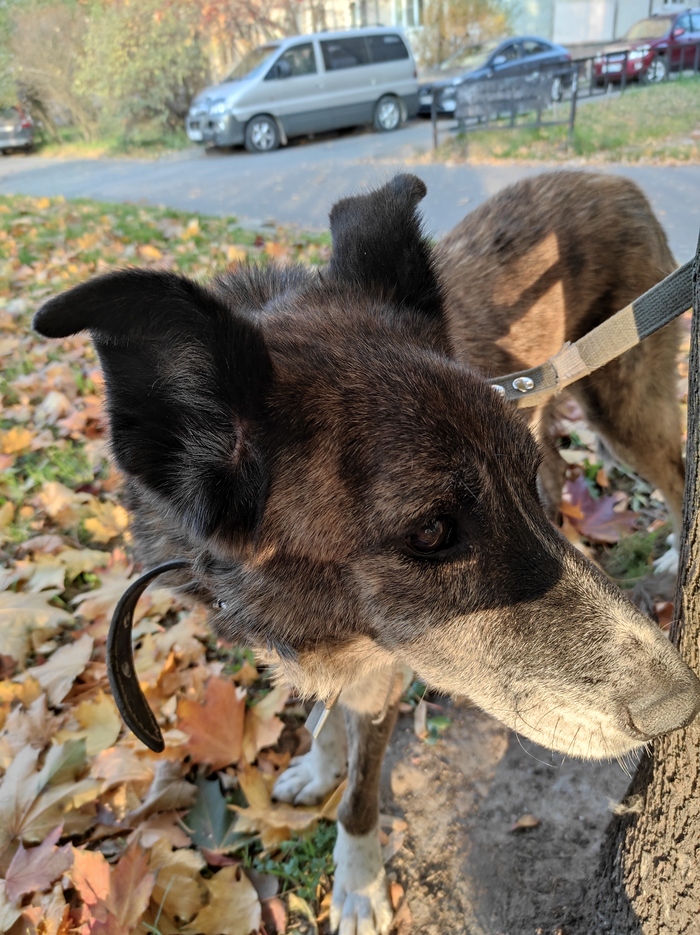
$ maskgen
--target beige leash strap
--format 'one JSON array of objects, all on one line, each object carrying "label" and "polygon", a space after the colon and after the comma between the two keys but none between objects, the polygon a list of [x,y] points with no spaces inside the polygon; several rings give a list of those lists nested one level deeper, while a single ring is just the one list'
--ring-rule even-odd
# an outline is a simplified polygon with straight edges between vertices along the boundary
[{"label": "beige leash strap", "polygon": [[566,345],[543,364],[534,368],[486,380],[497,392],[520,407],[532,407],[544,402],[565,387],[600,368],[676,318],[692,307],[694,261],[689,261],[643,295],[574,343]]}]

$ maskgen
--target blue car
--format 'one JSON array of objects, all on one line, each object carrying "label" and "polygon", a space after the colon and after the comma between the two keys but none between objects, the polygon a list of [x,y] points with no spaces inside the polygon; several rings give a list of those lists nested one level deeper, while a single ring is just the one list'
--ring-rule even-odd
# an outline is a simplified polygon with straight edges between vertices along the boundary
[{"label": "blue car", "polygon": [[536,72],[551,72],[552,80],[551,96],[553,100],[560,100],[567,85],[571,83],[571,56],[565,48],[542,38],[528,36],[498,40],[494,40],[462,48],[431,71],[419,85],[419,114],[430,115],[434,93],[437,95],[437,113],[447,117],[455,111],[457,86],[467,81],[479,80],[495,77],[505,77],[528,76]]}]

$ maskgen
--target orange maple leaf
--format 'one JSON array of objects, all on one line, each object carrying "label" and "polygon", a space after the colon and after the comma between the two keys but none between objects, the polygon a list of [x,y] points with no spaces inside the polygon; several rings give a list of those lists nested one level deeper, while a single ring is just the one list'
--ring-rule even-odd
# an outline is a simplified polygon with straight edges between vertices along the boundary
[{"label": "orange maple leaf", "polygon": [[194,762],[207,764],[216,770],[237,762],[241,758],[245,711],[245,690],[236,687],[228,680],[212,677],[207,684],[204,703],[184,699],[177,705],[178,728],[190,736],[186,747]]}]

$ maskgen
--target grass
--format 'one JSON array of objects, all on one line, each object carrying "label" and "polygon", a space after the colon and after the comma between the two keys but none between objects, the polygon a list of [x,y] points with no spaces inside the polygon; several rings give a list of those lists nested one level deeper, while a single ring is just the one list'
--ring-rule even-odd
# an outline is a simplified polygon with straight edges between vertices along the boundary
[{"label": "grass", "polygon": [[[494,162],[504,160],[567,161],[577,157],[590,163],[613,162],[657,162],[688,163],[700,162],[700,76],[682,77],[667,83],[651,86],[631,86],[622,95],[579,104],[573,138],[569,144],[566,126],[494,131],[480,131],[452,139],[442,144],[432,157],[434,161]],[[569,102],[557,105],[558,119],[566,119],[569,111]]]},{"label": "grass", "polygon": [[137,158],[157,158],[167,152],[177,152],[193,146],[183,129],[164,131],[162,126],[157,124],[138,125],[130,134],[117,131],[100,134],[95,140],[87,141],[76,127],[60,127],[58,140],[47,139],[37,143],[37,149],[44,156],[63,158],[96,158],[112,156],[129,156]]}]

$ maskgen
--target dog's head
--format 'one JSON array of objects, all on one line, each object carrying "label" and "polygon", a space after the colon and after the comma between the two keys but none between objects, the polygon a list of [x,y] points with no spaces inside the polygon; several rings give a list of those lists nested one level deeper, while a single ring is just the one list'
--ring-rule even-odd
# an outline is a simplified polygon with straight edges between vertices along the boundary
[{"label": "dog's head", "polygon": [[185,556],[192,565],[186,584],[212,606],[212,624],[222,636],[262,650],[301,690],[326,698],[375,669],[398,663],[408,664],[435,688],[468,696],[515,729],[553,748],[584,756],[620,755],[651,737],[689,722],[700,706],[700,683],[661,633],[549,524],[540,505],[535,484],[540,452],[523,419],[468,367],[450,357],[439,286],[415,210],[426,189],[418,179],[401,175],[377,192],[337,203],[332,212],[333,260],[322,274],[301,268],[240,270],[202,286],[166,272],[129,270],[100,277],[46,303],[34,322],[41,334],[59,338],[89,328],[104,368],[114,456],[126,475],[142,557],[147,564]]}]

